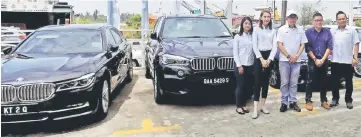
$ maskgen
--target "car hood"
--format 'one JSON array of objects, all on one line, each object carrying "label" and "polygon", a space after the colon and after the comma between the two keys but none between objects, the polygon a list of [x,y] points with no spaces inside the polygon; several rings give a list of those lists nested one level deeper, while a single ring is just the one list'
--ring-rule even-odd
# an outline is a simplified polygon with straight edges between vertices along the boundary
[{"label": "car hood", "polygon": [[[53,82],[65,80],[79,77],[86,74],[91,73],[98,65],[103,54],[88,53],[86,54],[77,54],[53,56],[45,56],[27,55],[33,58],[26,58],[19,56],[8,56],[2,59],[1,74],[1,80],[2,84],[11,83],[21,83],[48,82]],[[16,80],[22,79],[24,80],[18,81]]]},{"label": "car hood", "polygon": [[224,56],[233,56],[232,47],[233,49],[232,43],[232,39],[230,38],[178,38],[176,39],[164,39],[162,43],[167,53],[174,55],[177,55],[187,57],[205,57]]}]

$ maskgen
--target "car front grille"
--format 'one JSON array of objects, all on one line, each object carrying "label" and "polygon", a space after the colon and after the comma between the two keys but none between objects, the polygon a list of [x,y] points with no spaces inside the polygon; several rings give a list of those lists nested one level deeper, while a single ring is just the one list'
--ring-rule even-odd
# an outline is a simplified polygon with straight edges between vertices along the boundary
[{"label": "car front grille", "polygon": [[12,86],[7,86],[7,85],[5,86],[1,86],[1,102],[10,102],[15,100],[16,96],[16,88]]},{"label": "car front grille", "polygon": [[28,85],[24,85],[17,87],[11,86],[5,85],[7,86],[1,86],[2,92],[1,90],[2,103],[6,103],[14,101],[17,99],[20,101],[41,101],[45,100],[49,98],[54,94],[55,90],[55,85],[51,84],[30,84]]},{"label": "car front grille", "polygon": [[231,57],[221,57],[219,58],[200,58],[192,59],[191,62],[191,66],[193,70],[213,70],[217,67],[220,70],[232,70],[234,66],[234,59]]},{"label": "car front grille", "polygon": [[234,65],[234,61],[232,57],[222,57],[224,58],[219,58],[217,61],[217,68],[221,70],[228,70],[233,69]]},{"label": "car front grille", "polygon": [[216,62],[214,58],[195,58],[197,59],[192,59],[191,64],[192,69],[197,70],[214,70],[216,65]]}]

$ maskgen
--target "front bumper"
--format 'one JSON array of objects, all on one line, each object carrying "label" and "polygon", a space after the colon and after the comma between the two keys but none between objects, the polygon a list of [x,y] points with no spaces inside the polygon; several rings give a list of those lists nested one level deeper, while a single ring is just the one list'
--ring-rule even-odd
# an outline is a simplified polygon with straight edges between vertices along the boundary
[{"label": "front bumper", "polygon": [[[1,123],[4,124],[21,123],[38,122],[50,120],[61,120],[66,119],[83,116],[95,113],[98,107],[98,103],[96,100],[96,95],[95,88],[91,87],[83,90],[75,91],[64,91],[56,92],[54,96],[50,99],[46,101],[42,102],[25,102],[6,104],[1,104]],[[27,110],[25,113],[23,110],[25,105]]]},{"label": "front bumper", "polygon": [[158,74],[161,88],[168,93],[177,94],[185,94],[194,93],[207,92],[211,90],[215,90],[222,91],[230,89],[230,91],[234,91],[236,87],[236,81],[233,70],[221,70],[199,71],[193,71],[190,67],[184,66],[164,65],[157,69],[161,71]]}]

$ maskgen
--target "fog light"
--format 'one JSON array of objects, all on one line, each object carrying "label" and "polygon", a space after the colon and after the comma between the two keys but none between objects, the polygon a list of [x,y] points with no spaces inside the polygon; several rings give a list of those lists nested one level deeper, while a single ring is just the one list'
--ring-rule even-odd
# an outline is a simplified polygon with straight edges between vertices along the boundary
[{"label": "fog light", "polygon": [[184,71],[180,70],[177,72],[177,73],[179,77],[183,77],[184,75]]}]

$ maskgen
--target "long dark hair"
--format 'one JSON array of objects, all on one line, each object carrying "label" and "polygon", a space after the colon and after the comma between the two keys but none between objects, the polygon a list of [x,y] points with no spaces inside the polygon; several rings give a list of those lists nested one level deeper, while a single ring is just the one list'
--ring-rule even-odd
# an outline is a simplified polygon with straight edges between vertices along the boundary
[{"label": "long dark hair", "polygon": [[[271,15],[269,16],[272,16],[271,12],[267,10],[263,10],[260,15],[259,27],[262,29],[263,29],[263,22],[262,17],[264,13],[267,13]],[[271,19],[267,26],[271,31],[272,28],[272,21]]]},{"label": "long dark hair", "polygon": [[242,36],[242,35],[244,31],[244,30],[243,26],[244,22],[248,20],[249,21],[251,25],[251,28],[249,32],[251,35],[253,31],[253,25],[252,21],[250,17],[244,17],[243,19],[242,17],[241,24],[239,32],[239,35]]}]

